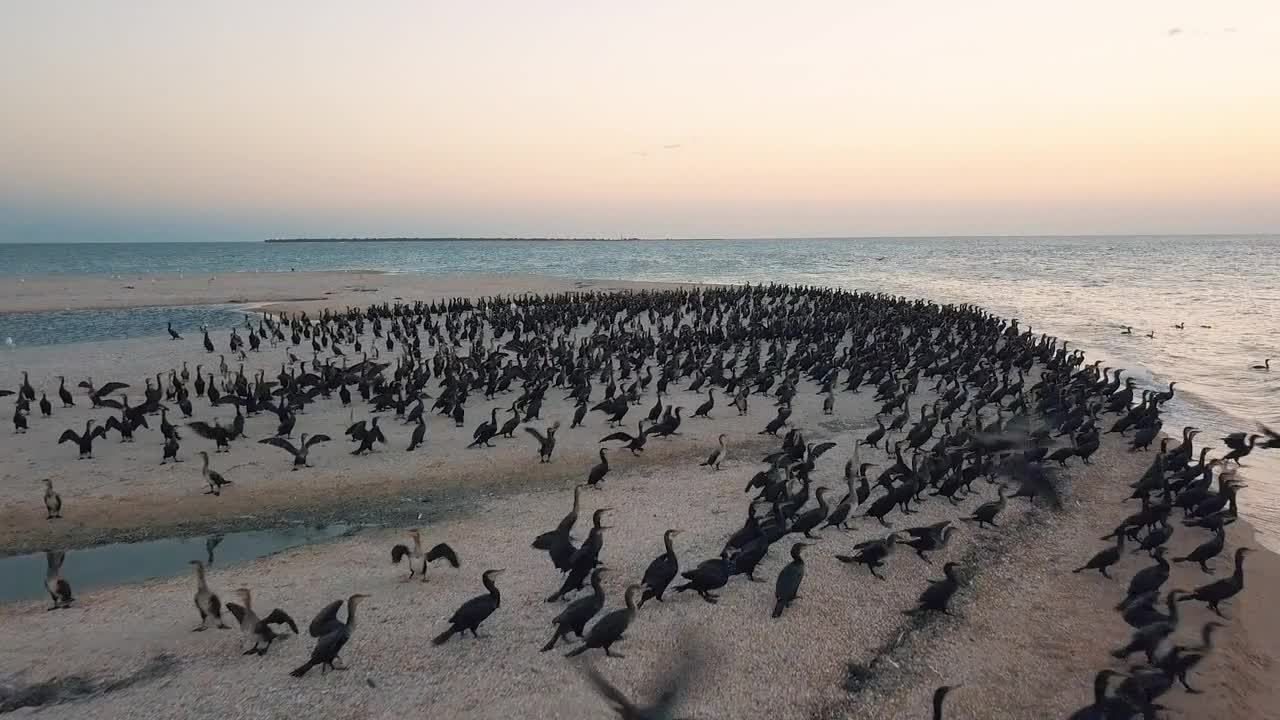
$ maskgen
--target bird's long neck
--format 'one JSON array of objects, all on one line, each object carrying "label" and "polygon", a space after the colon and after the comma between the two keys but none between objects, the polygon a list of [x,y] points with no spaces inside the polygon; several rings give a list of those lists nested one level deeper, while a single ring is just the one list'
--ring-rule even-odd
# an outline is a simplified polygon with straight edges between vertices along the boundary
[{"label": "bird's long neck", "polygon": [[671,533],[664,533],[664,543],[667,556],[675,557],[675,553],[673,545],[673,537]]},{"label": "bird's long neck", "polygon": [[491,577],[487,576],[483,578],[483,582],[491,598],[498,604],[500,604],[501,596],[500,592],[494,581]]},{"label": "bird's long neck", "polygon": [[201,565],[196,565],[196,570],[198,589],[204,591],[208,590],[205,573],[205,568]]},{"label": "bird's long neck", "polygon": [[1243,569],[1244,558],[1243,554],[1237,554],[1234,572],[1232,578],[1234,584],[1243,589],[1244,574]]},{"label": "bird's long neck", "polygon": [[422,543],[420,535],[415,533],[412,537],[413,538],[414,554],[416,555],[420,555],[422,550]]},{"label": "bird's long neck", "polygon": [[348,631],[354,630],[357,618],[357,606],[360,598],[356,597],[351,597],[348,601],[347,619],[346,624]]}]

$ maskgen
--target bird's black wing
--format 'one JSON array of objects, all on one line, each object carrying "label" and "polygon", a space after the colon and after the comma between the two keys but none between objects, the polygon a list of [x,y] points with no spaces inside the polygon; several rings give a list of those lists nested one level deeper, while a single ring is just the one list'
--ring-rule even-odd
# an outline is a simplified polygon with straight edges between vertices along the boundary
[{"label": "bird's black wing", "polygon": [[260,620],[260,625],[282,624],[289,626],[294,635],[298,634],[298,628],[294,620],[284,610],[276,608],[265,617]]},{"label": "bird's black wing", "polygon": [[[529,434],[537,439],[540,444],[545,444],[546,438],[543,434],[536,429],[531,427],[526,427],[522,428]],[[604,440],[600,441],[603,442]]]},{"label": "bird's black wing", "polygon": [[245,611],[243,607],[235,603],[229,602],[225,604],[225,608],[230,611],[235,618],[237,623],[243,623],[245,614]]},{"label": "bird's black wing", "polygon": [[79,443],[81,439],[79,434],[75,431],[71,429],[68,429],[63,432],[58,441],[59,444],[69,441]]},{"label": "bird's black wing", "polygon": [[129,384],[117,382],[109,382],[96,390],[94,394],[100,397],[104,397],[113,393],[119,390],[129,388]]},{"label": "bird's black wing", "polygon": [[305,446],[308,448],[320,443],[327,442],[331,440],[330,436],[323,434],[317,434],[309,437]]},{"label": "bird's black wing", "polygon": [[426,555],[426,560],[429,562],[442,558],[446,559],[454,568],[460,567],[460,562],[457,554],[447,543],[440,543],[431,548]]},{"label": "bird's black wing", "polygon": [[260,444],[265,444],[274,446],[288,451],[290,454],[295,456],[299,454],[299,450],[294,445],[284,438],[278,437],[272,437],[259,440]]},{"label": "bird's black wing", "polygon": [[815,460],[832,448],[836,447],[836,442],[826,442],[815,446],[811,452],[810,456],[812,460]]},{"label": "bird's black wing", "polygon": [[337,619],[337,615],[344,601],[336,600],[325,607],[314,617],[309,626],[309,634],[313,637],[322,637],[330,633],[337,627],[344,626]]}]

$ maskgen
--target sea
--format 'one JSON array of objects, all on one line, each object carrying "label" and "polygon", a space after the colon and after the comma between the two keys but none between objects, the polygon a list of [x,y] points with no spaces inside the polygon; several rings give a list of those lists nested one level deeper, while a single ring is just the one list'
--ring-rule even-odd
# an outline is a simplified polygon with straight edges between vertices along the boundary
[{"label": "sea", "polygon": [[[719,283],[792,283],[879,292],[946,303],[970,303],[1068,341],[1107,366],[1121,367],[1143,387],[1164,389],[1177,380],[1176,396],[1167,406],[1166,431],[1176,435],[1185,424],[1202,428],[1201,439],[1218,444],[1227,432],[1255,431],[1259,422],[1280,429],[1280,235],[1223,235],[1213,236],[996,237],[597,241],[505,240],[406,242],[47,244],[0,244],[0,285],[50,273],[131,276],[152,273],[226,273],[248,271],[370,270],[443,276],[452,273],[532,273],[562,277]],[[0,361],[6,348],[165,334],[166,320],[185,331],[202,324],[223,328],[243,320],[243,307],[219,305],[118,310],[9,313],[0,308]],[[1250,485],[1241,495],[1241,506],[1267,545],[1280,552],[1280,451],[1254,451],[1241,474]],[[1250,369],[1274,357],[1275,371]]]}]

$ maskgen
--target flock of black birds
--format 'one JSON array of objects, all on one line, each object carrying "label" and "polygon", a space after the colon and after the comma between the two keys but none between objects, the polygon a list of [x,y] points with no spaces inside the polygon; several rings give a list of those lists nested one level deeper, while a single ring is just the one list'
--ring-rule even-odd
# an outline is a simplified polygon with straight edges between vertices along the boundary
[{"label": "flock of black birds", "polygon": [[[599,441],[641,455],[649,439],[679,435],[684,408],[662,402],[674,382],[707,396],[690,418],[714,418],[717,393],[742,415],[755,397],[774,404],[774,415],[759,435],[786,435],[746,485],[745,519],[716,555],[682,567],[670,528],[664,535],[664,551],[625,592],[624,607],[607,612],[602,581],[607,508],[597,509],[581,543],[575,537],[582,489],[601,485],[610,470],[607,448],[573,492],[572,509],[555,527],[535,536],[531,547],[546,553],[558,577],[548,603],[579,595],[555,614],[545,652],[574,635],[580,640],[569,656],[597,649],[610,656],[646,602],[690,591],[712,606],[738,575],[757,582],[756,569],[777,542],[786,545],[791,559],[777,576],[772,617],[781,618],[801,597],[806,558],[828,529],[913,514],[922,502],[957,504],[994,484],[996,496],[955,519],[997,529],[1006,503],[1021,498],[1059,509],[1061,489],[1054,472],[1074,459],[1088,465],[1108,433],[1120,434],[1133,451],[1147,451],[1163,431],[1162,408],[1175,391],[1144,390],[1063,343],[969,306],[953,306],[819,288],[749,286],[631,293],[588,293],[377,305],[335,313],[263,315],[230,331],[228,351],[234,357],[282,346],[289,357],[275,379],[230,368],[223,356],[217,373],[175,368],[145,380],[141,404],[130,404],[125,383],[80,383],[92,407],[119,411],[102,424],[63,432],[58,443],[73,442],[79,458],[91,458],[94,442],[114,430],[127,443],[158,413],[163,462],[177,461],[183,435],[168,415],[175,406],[195,435],[213,442],[215,455],[246,437],[246,417],[275,414],[275,434],[259,441],[290,453],[292,470],[309,467],[309,450],[333,438],[317,432],[291,440],[299,416],[312,404],[336,396],[345,408],[358,397],[377,413],[392,413],[415,428],[409,452],[425,444],[425,413],[440,413],[462,427],[477,395],[487,402],[515,394],[501,423],[494,404],[467,446],[482,450],[522,429],[533,438],[540,462],[553,462],[560,423],[536,427],[547,392],[564,390],[575,409],[569,432],[582,427],[589,412],[601,412],[615,431]],[[1203,568],[1224,550],[1226,527],[1236,518],[1238,484],[1229,468],[1258,447],[1280,448],[1280,434],[1230,435],[1222,458],[1194,445],[1198,429],[1185,427],[1180,443],[1164,437],[1148,470],[1131,484],[1141,509],[1123,520],[1102,549],[1079,569],[1108,573],[1130,541],[1156,563],[1134,575],[1118,610],[1135,631],[1116,658],[1140,654],[1146,663],[1097,674],[1094,702],[1072,718],[1157,717],[1160,698],[1181,682],[1209,654],[1214,623],[1205,626],[1200,646],[1175,645],[1179,602],[1201,601],[1215,611],[1243,588],[1244,547],[1236,551],[1234,574],[1190,590],[1162,590],[1171,570],[1165,549],[1180,509],[1183,525],[1209,538],[1180,561]],[[874,429],[851,443],[842,496],[834,504],[830,487],[814,487],[817,461],[838,444],[809,442],[791,420],[796,396],[813,388],[824,397],[822,413],[831,414],[837,393],[872,393],[880,406]],[[834,557],[880,579],[898,545],[910,547],[921,559],[944,550],[959,526],[950,521],[889,531]],[[354,632],[359,594],[348,597],[346,622],[338,621],[341,599],[324,608],[308,628],[316,643],[311,659],[292,673],[331,669]],[[485,592],[460,606],[433,644],[479,629],[503,605],[496,568],[481,574]],[[244,587],[226,605],[259,656],[267,651],[281,626],[298,627],[281,609],[259,618]],[[907,615],[946,613],[964,581],[965,567],[947,561],[938,580],[930,580]],[[392,548],[393,563],[408,559],[411,578],[439,559],[459,568],[459,554],[445,542],[426,550],[416,529],[411,544]],[[633,704],[593,671],[590,681],[627,718],[668,717],[671,697],[648,710]],[[353,456],[371,452],[387,442],[376,415],[347,426]],[[200,631],[212,620],[224,627],[221,601],[205,582],[203,562],[195,561]],[[73,602],[59,553],[50,552],[46,585],[57,609]],[[16,432],[25,432],[35,391],[24,372],[13,415]],[[191,420],[195,399],[236,412],[231,424]],[[232,482],[210,467],[208,451],[202,451],[202,478],[215,496]],[[655,398],[634,434],[619,429],[652,388]],[[701,465],[717,472],[728,456],[727,434]],[[47,518],[61,518],[62,497],[44,480]],[[860,452],[885,453],[884,468],[873,475]],[[62,377],[57,392],[63,408],[77,404]],[[935,718],[941,718],[946,686],[935,693]],[[43,391],[37,404],[46,418],[54,411]],[[201,342],[207,354],[218,352],[206,329]],[[297,357],[309,344],[311,360]]]}]

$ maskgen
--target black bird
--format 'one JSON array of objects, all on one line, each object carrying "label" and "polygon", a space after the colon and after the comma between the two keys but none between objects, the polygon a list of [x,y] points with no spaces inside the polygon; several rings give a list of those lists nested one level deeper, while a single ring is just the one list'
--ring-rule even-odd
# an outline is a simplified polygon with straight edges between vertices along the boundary
[{"label": "black bird", "polygon": [[531,427],[525,427],[524,430],[538,441],[539,445],[539,460],[544,463],[550,461],[556,445],[555,435],[560,426],[558,421],[548,428],[545,435],[540,432],[536,429]]},{"label": "black bird", "polygon": [[1237,548],[1235,555],[1235,568],[1232,576],[1202,586],[1182,596],[1178,601],[1198,601],[1205,602],[1214,613],[1225,618],[1218,605],[1233,597],[1241,591],[1244,587],[1243,561],[1246,554],[1252,552],[1252,548]]},{"label": "black bird", "polygon": [[1006,505],[1006,487],[1001,484],[998,488],[998,499],[981,505],[975,509],[971,517],[961,519],[968,521],[974,521],[978,522],[980,528],[988,524],[994,527],[999,527],[994,521],[1001,511],[1002,512]]},{"label": "black bird", "polygon": [[679,570],[678,559],[673,546],[673,538],[682,531],[676,529],[668,529],[663,536],[665,552],[657,557],[650,563],[643,576],[641,583],[645,588],[638,602],[638,607],[642,607],[647,600],[655,599],[663,603],[663,595],[669,585],[677,575]]},{"label": "black bird", "polygon": [[449,619],[450,627],[432,640],[433,645],[443,645],[454,635],[470,631],[475,638],[480,638],[477,631],[480,625],[501,606],[501,595],[494,579],[504,571],[500,569],[491,569],[482,573],[482,582],[487,590],[487,594],[475,597],[465,602]]},{"label": "black bird", "polygon": [[606,569],[598,567],[592,571],[590,580],[592,595],[574,600],[552,619],[552,623],[556,629],[551,639],[541,649],[542,653],[554,649],[560,639],[564,638],[571,632],[584,639],[585,626],[604,606],[605,597],[601,581]]},{"label": "black bird", "polygon": [[292,470],[296,471],[300,467],[311,467],[308,463],[308,454],[311,447],[320,443],[327,442],[331,439],[328,435],[322,434],[310,435],[303,433],[300,439],[300,444],[296,447],[286,439],[279,437],[272,437],[259,440],[260,444],[270,445],[285,450],[293,456]]},{"label": "black bird", "polygon": [[954,562],[948,562],[943,566],[944,580],[928,580],[928,585],[918,598],[918,604],[916,608],[904,612],[904,614],[913,615],[928,612],[939,612],[950,615],[949,602],[959,586],[960,580],[955,570],[960,566]]},{"label": "black bird", "polygon": [[776,619],[781,617],[785,609],[789,607],[798,596],[798,591],[804,576],[805,564],[802,555],[803,550],[809,544],[798,542],[791,547],[791,562],[786,565],[778,576],[775,587],[775,605],[772,612],[772,617]]},{"label": "black bird", "polygon": [[1104,577],[1111,578],[1106,569],[1117,563],[1122,555],[1125,536],[1122,532],[1116,535],[1116,545],[1098,552],[1082,566],[1073,570],[1072,573],[1079,573],[1085,570],[1092,569],[1098,570]]},{"label": "black bird", "polygon": [[322,673],[327,669],[337,669],[334,664],[342,650],[349,641],[355,628],[357,603],[370,596],[363,594],[352,594],[347,601],[347,619],[345,623],[337,621],[337,614],[342,605],[342,600],[334,601],[319,612],[312,621],[309,627],[309,634],[318,639],[308,661],[294,670],[290,674],[295,677],[302,677],[314,666],[321,665]]},{"label": "black bird", "polygon": [[609,612],[596,622],[588,632],[582,644],[568,653],[565,657],[573,657],[592,649],[603,649],[608,657],[625,658],[623,654],[613,652],[611,648],[616,643],[623,639],[637,612],[636,595],[644,589],[642,585],[630,585],[625,592],[625,608]]},{"label": "black bird", "polygon": [[681,574],[688,582],[673,588],[677,592],[682,592],[686,590],[694,590],[707,602],[713,604],[718,603],[718,596],[712,592],[725,586],[730,576],[731,567],[729,561],[723,557],[704,561],[691,570],[685,571]]},{"label": "black bird", "polygon": [[67,428],[59,438],[58,444],[70,441],[76,443],[79,451],[79,458],[84,459],[85,457],[92,458],[92,446],[95,438],[105,438],[107,430],[103,427],[93,428],[95,420],[86,420],[84,434],[78,434],[73,430]]}]

